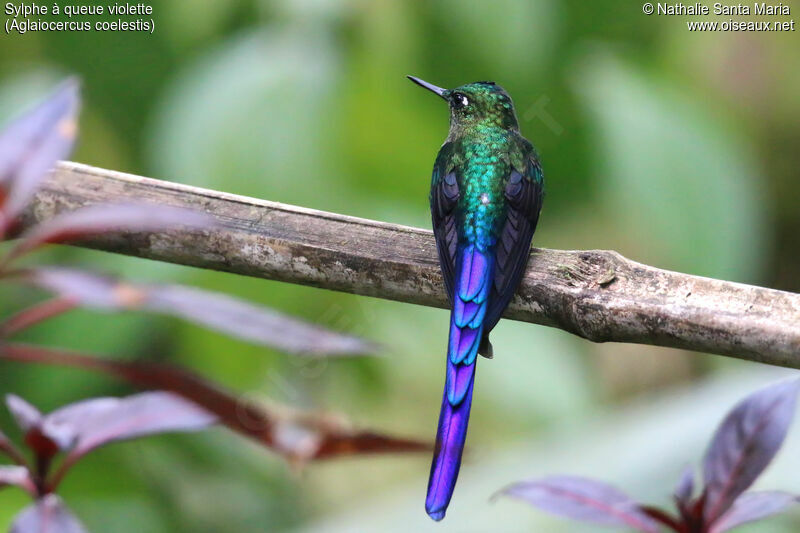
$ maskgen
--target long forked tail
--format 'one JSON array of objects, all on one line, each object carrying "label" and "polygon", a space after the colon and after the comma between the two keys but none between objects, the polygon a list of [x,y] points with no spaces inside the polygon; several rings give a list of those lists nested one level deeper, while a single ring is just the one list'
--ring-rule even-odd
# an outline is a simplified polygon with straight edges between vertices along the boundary
[{"label": "long forked tail", "polygon": [[487,298],[490,291],[493,271],[493,257],[486,251],[481,251],[474,245],[468,245],[459,250],[449,337],[446,381],[439,421],[436,443],[427,492],[426,511],[436,521],[443,519],[457,480],[468,426],[475,372],[475,363],[483,333],[483,323],[487,307]]}]

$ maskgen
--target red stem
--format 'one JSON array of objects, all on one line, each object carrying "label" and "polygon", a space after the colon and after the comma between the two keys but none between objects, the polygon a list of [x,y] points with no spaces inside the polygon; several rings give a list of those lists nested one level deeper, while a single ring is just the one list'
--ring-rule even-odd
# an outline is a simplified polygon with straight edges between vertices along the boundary
[{"label": "red stem", "polygon": [[11,442],[7,440],[0,440],[0,451],[6,454],[12,461],[18,465],[23,466],[27,468],[29,467],[28,461],[17,447]]},{"label": "red stem", "polygon": [[72,299],[60,297],[56,297],[25,309],[8,319],[0,325],[0,336],[5,337],[9,337],[23,330],[49,319],[67,312],[77,307],[77,303]]},{"label": "red stem", "polygon": [[[284,449],[275,443],[275,429],[281,418],[272,410],[243,402],[240,397],[190,371],[164,364],[112,360],[55,349],[23,344],[0,342],[0,360],[67,366],[100,372],[126,381],[141,388],[164,390],[175,393],[216,415],[221,423],[236,431],[285,456],[291,456],[291,452]],[[319,426],[323,441],[312,458],[316,459],[364,453],[427,451],[431,449],[428,443],[412,440],[395,438],[367,432],[337,432]]]},{"label": "red stem", "polygon": [[650,517],[667,527],[678,533],[686,533],[686,527],[677,519],[658,508],[646,506],[640,506],[641,510]]},{"label": "red stem", "polygon": [[44,493],[46,494],[55,492],[70,468],[77,462],[78,456],[70,454],[64,460],[47,483],[44,484]]},{"label": "red stem", "polygon": [[52,456],[38,455],[36,458],[36,471],[33,477],[34,482],[38,496],[44,496],[47,492],[47,485],[46,481],[50,466],[52,462]]}]

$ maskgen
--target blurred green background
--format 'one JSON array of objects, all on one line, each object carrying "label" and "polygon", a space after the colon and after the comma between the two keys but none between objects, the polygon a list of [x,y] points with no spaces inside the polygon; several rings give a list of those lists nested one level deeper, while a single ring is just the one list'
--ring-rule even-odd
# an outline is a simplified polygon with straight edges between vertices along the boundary
[{"label": "blurred green background", "polygon": [[[5,122],[70,73],[84,80],[80,144],[72,159],[102,167],[352,215],[428,228],[427,198],[431,165],[448,127],[444,104],[404,79],[410,73],[445,87],[488,78],[503,84],[515,100],[523,133],[537,145],[544,164],[547,196],[534,244],[552,248],[612,248],[635,260],[665,268],[795,291],[800,290],[800,179],[800,36],[796,33],[688,33],[683,17],[646,17],[637,3],[565,1],[426,2],[335,0],[265,1],[153,0],[155,33],[32,33],[0,36],[0,117]],[[481,361],[465,467],[446,521],[435,526],[422,510],[430,457],[423,455],[342,460],[293,471],[274,455],[221,429],[194,436],[168,436],[112,446],[87,458],[66,481],[62,494],[92,531],[139,532],[578,531],[590,528],[550,518],[513,501],[487,502],[492,492],[515,480],[559,472],[606,478],[649,502],[668,504],[672,485],[687,462],[698,462],[715,425],[735,400],[784,372],[713,356],[634,345],[594,345],[557,330],[504,321],[494,333],[495,360]],[[41,261],[90,266],[140,280],[177,281],[236,294],[336,328],[368,336],[389,346],[386,358],[310,363],[235,341],[175,320],[137,314],[113,315],[77,312],[36,328],[27,340],[121,357],[147,357],[181,362],[250,396],[345,414],[358,425],[432,440],[440,401],[448,317],[446,311],[65,248],[41,253]],[[127,386],[79,371],[0,365],[0,392],[16,392],[46,410],[88,396],[129,393]],[[764,479],[763,486],[798,491],[799,429]],[[0,527],[5,527],[26,499],[9,489],[0,495]],[[40,296],[4,287],[1,306],[5,315]],[[740,531],[789,531],[792,516]],[[12,434],[5,411],[0,424]]]}]

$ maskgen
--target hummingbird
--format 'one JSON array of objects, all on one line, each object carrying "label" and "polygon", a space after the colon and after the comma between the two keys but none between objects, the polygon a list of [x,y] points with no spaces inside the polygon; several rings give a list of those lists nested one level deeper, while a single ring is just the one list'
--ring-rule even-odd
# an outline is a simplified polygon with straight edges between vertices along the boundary
[{"label": "hummingbird", "polygon": [[442,273],[451,308],[445,384],[426,499],[426,511],[436,522],[443,519],[455,488],[465,441],[471,405],[477,355],[493,358],[493,349],[488,337],[512,298],[524,274],[543,199],[543,175],[538,156],[532,144],[521,135],[512,100],[506,91],[494,82],[478,81],[448,90],[409,75],[411,81],[436,94],[448,103],[450,112],[449,133],[435,160],[429,197],[433,228]]}]

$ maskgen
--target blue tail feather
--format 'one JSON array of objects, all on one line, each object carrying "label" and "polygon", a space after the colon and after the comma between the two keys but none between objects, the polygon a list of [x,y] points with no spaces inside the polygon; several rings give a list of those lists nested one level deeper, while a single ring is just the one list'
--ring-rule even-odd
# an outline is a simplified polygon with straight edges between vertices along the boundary
[{"label": "blue tail feather", "polygon": [[460,258],[461,267],[458,278],[457,291],[464,301],[471,301],[484,291],[481,290],[489,283],[486,274],[490,267],[492,260],[490,256],[478,250],[475,245],[468,245],[462,250]]},{"label": "blue tail feather", "polygon": [[477,329],[478,328],[482,328],[484,319],[488,308],[487,302],[485,300],[480,306],[477,312],[470,323],[469,322],[469,327]]},{"label": "blue tail feather", "polygon": [[487,297],[491,284],[494,260],[492,256],[471,245],[460,249],[456,276],[455,291],[448,347],[446,382],[439,421],[435,451],[429,480],[426,510],[434,520],[441,520],[444,516],[454,489],[459,470],[467,430],[473,390],[476,358],[483,334],[483,322],[488,304]]},{"label": "blue tail feather", "polygon": [[448,359],[454,364],[465,363],[469,361],[473,354],[477,352],[477,348],[480,341],[480,335],[482,327],[475,329],[469,326],[459,327],[453,319],[451,322]]},{"label": "blue tail feather", "polygon": [[481,309],[485,307],[484,305],[471,301],[466,302],[459,297],[454,299],[453,320],[457,327],[462,328],[471,323],[480,313]]},{"label": "blue tail feather", "polygon": [[448,363],[446,379],[445,393],[451,405],[457,405],[461,403],[468,392],[468,388],[472,386],[472,382],[474,374],[474,363],[469,365]]},{"label": "blue tail feather", "polygon": [[460,467],[463,448],[466,436],[471,405],[474,377],[474,364],[467,367],[471,374],[466,394],[461,402],[455,406],[450,403],[446,391],[443,398],[437,433],[436,446],[430,474],[426,504],[426,511],[433,519],[438,521],[444,518],[446,510],[451,499]]}]

